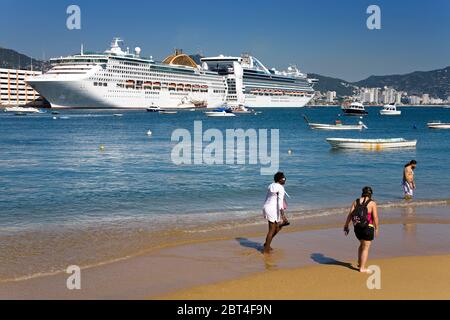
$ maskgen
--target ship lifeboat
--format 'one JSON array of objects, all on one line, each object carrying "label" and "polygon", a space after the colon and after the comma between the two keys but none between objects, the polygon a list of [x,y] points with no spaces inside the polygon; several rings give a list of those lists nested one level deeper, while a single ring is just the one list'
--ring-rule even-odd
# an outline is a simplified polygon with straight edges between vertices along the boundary
[{"label": "ship lifeboat", "polygon": [[177,84],[177,91],[183,91],[184,89],[184,84]]},{"label": "ship lifeboat", "polygon": [[199,85],[195,85],[192,87],[193,91],[199,91],[200,90],[200,86]]},{"label": "ship lifeboat", "polygon": [[192,85],[188,84],[187,83],[184,87],[184,90],[187,91],[191,91]]},{"label": "ship lifeboat", "polygon": [[152,82],[146,82],[143,84],[143,88],[146,89],[151,89],[152,87]]},{"label": "ship lifeboat", "polygon": [[201,91],[204,92],[208,92],[208,86],[207,85],[203,85],[202,87],[201,85]]},{"label": "ship lifeboat", "polygon": [[126,83],[126,88],[134,88],[135,84],[135,81],[133,80],[127,80]]}]

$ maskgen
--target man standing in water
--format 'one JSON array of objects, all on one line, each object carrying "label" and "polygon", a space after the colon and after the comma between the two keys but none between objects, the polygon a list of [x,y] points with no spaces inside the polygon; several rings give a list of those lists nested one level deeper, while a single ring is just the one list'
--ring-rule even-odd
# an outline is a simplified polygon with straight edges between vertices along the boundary
[{"label": "man standing in water", "polygon": [[405,200],[411,200],[413,197],[416,186],[414,178],[414,171],[416,167],[417,163],[416,160],[412,160],[407,164],[406,164],[404,169],[403,176],[403,181],[402,185],[404,193],[404,196]]},{"label": "man standing in water", "polygon": [[284,211],[286,210],[287,206],[285,198],[286,193],[284,187],[286,182],[286,178],[282,172],[277,172],[274,177],[274,182],[268,188],[265,202],[263,210],[264,216],[268,221],[268,225],[269,229],[264,246],[264,253],[268,253],[272,250],[271,243],[274,237],[278,234],[282,227],[287,226],[290,224],[285,215]]}]

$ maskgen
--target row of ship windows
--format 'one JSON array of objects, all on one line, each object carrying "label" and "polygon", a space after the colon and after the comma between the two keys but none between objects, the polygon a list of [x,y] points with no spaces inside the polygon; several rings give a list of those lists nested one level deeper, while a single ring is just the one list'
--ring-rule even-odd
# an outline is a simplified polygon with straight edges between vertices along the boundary
[{"label": "row of ship windows", "polygon": [[[172,75],[172,74],[150,73],[150,72],[145,75],[141,73],[128,72],[126,73],[121,73],[120,78],[125,78],[129,77],[126,75],[134,75],[143,79],[147,76],[148,77],[158,77],[162,79],[170,78],[171,79],[177,79],[181,81],[195,81],[197,77],[177,76]],[[102,75],[108,77],[116,77],[119,76],[115,73],[110,72],[106,72]],[[210,79],[213,81],[221,84],[226,82],[218,79]]]},{"label": "row of ship windows", "polygon": [[249,92],[246,93],[249,94],[263,96],[293,96],[308,97],[312,96],[312,94],[296,92],[267,92],[253,91],[253,90]]},{"label": "row of ship windows", "polygon": [[[115,82],[120,82],[124,79],[110,78],[112,79],[100,78],[90,78],[90,80],[98,82],[98,83],[103,83],[112,81]],[[190,82],[194,85],[203,85],[203,83],[198,82],[194,82],[190,81],[193,79],[186,79],[180,78],[179,80],[183,81]],[[158,82],[158,81],[162,81],[165,79],[145,79],[139,78],[142,80],[137,80],[143,82],[148,80]],[[213,83],[212,87],[224,88],[223,87],[225,86],[221,83]],[[172,78],[171,78],[171,80],[176,80]],[[100,84],[98,85],[101,86]]]},{"label": "row of ship windows", "polygon": [[[171,87],[151,86],[147,86],[145,87],[152,90],[156,90],[161,91],[159,90],[167,91],[165,90],[172,91],[176,91],[181,92],[179,91],[186,92],[208,92],[208,89],[204,88],[179,88]],[[120,83],[116,85],[119,88],[131,89],[136,90],[145,90],[145,88],[144,87],[132,84],[120,84]]]}]

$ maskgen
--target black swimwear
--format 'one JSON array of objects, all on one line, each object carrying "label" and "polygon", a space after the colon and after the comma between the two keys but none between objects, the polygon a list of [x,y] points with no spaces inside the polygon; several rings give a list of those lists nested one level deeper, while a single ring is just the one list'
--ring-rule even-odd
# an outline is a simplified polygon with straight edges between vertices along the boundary
[{"label": "black swimwear", "polygon": [[374,227],[370,226],[369,225],[365,227],[361,227],[358,225],[357,224],[354,228],[355,236],[356,234],[357,239],[361,241],[361,240],[368,241],[373,241],[374,239]]}]

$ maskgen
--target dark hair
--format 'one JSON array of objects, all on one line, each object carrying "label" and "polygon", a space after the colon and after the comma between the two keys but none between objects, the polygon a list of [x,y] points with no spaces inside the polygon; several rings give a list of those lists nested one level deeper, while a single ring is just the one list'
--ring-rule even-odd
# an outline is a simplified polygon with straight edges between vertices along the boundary
[{"label": "dark hair", "polygon": [[416,160],[412,160],[407,164],[404,166],[407,167],[411,165],[416,165],[417,163],[417,161]]},{"label": "dark hair", "polygon": [[285,179],[285,176],[283,172],[277,172],[274,176],[274,181],[277,182],[281,181],[284,177]]},{"label": "dark hair", "polygon": [[372,188],[369,186],[367,186],[362,189],[362,197],[367,197],[372,198],[373,192]]}]

